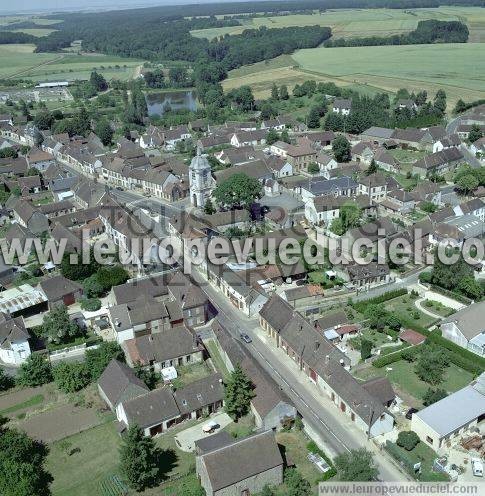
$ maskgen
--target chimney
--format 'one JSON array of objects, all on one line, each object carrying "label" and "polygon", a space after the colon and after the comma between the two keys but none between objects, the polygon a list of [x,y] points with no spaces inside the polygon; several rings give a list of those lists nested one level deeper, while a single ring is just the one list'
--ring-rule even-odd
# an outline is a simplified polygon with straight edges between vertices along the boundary
[{"label": "chimney", "polygon": [[320,342],[319,341],[315,341],[314,346],[314,352],[317,352],[320,346]]},{"label": "chimney", "polygon": [[346,365],[344,363],[344,360],[342,358],[338,361],[340,361],[340,365],[342,366]]},{"label": "chimney", "polygon": [[119,319],[117,317],[115,320],[115,325],[116,327],[120,327],[121,325],[121,323]]},{"label": "chimney", "polygon": [[151,334],[148,336],[148,340],[151,342],[153,342],[153,336]]},{"label": "chimney", "polygon": [[328,364],[329,364],[329,357],[330,359],[329,355],[326,355],[325,359],[325,363]]}]

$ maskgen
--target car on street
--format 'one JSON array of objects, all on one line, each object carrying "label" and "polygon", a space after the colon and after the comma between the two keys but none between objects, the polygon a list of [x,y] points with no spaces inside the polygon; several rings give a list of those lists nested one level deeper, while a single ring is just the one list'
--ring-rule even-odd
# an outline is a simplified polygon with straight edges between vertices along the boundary
[{"label": "car on street", "polygon": [[479,477],[483,477],[483,463],[481,459],[479,458],[472,458],[471,461],[472,472],[474,476]]},{"label": "car on street", "polygon": [[241,333],[240,336],[241,340],[246,343],[248,344],[252,342],[252,340],[250,336],[244,333]]}]

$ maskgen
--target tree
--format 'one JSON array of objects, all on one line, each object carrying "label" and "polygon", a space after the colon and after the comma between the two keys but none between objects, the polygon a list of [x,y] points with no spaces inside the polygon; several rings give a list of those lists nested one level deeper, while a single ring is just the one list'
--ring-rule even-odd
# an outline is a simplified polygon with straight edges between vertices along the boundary
[{"label": "tree", "polygon": [[437,92],[434,99],[433,106],[435,110],[436,113],[440,116],[444,115],[447,105],[447,99],[445,91],[441,89],[437,91]]},{"label": "tree", "polygon": [[262,120],[270,119],[278,115],[278,111],[277,110],[269,101],[266,101],[262,103],[260,107],[261,117]]},{"label": "tree", "polygon": [[34,125],[39,129],[41,130],[45,130],[50,129],[51,126],[54,120],[53,116],[52,115],[49,111],[42,111],[37,113],[33,120]]},{"label": "tree", "polygon": [[54,368],[53,371],[54,380],[58,388],[65,393],[74,393],[86,387],[91,381],[91,376],[84,363],[76,363],[62,362]]},{"label": "tree", "polygon": [[[97,272],[100,268],[99,263],[95,260],[93,251],[90,254],[89,263],[85,264],[81,261],[79,256],[74,253],[66,252],[63,256],[60,267],[61,274],[68,279],[73,280],[80,280],[88,277]],[[77,263],[71,263],[71,254],[75,260],[77,258]]]},{"label": "tree", "polygon": [[339,213],[339,217],[333,221],[329,229],[334,233],[340,236],[344,234],[349,229],[360,226],[361,210],[358,204],[352,203],[345,203],[340,209]]},{"label": "tree", "polygon": [[396,443],[398,446],[402,447],[408,451],[413,450],[420,441],[419,436],[413,431],[400,431]]},{"label": "tree", "polygon": [[204,208],[204,213],[208,215],[211,215],[217,212],[210,198],[208,198],[205,203]]},{"label": "tree", "polygon": [[469,142],[472,143],[483,137],[483,133],[481,129],[477,124],[473,124],[471,129],[470,130],[468,138]]},{"label": "tree", "polygon": [[345,118],[339,114],[331,112],[327,115],[325,119],[324,126],[325,130],[336,131],[342,131],[344,130]]},{"label": "tree", "polygon": [[438,207],[437,208],[436,204],[430,201],[424,201],[420,203],[419,208],[423,211],[428,213],[432,213],[436,211]]},{"label": "tree", "polygon": [[96,93],[99,92],[105,91],[108,89],[108,85],[104,77],[100,74],[95,71],[93,71],[90,76],[90,83]]},{"label": "tree", "polygon": [[371,357],[372,355],[373,342],[369,340],[365,339],[361,339],[361,356],[362,360],[365,360]]},{"label": "tree", "polygon": [[275,83],[273,83],[271,91],[271,98],[274,100],[279,100],[279,93],[278,88]]},{"label": "tree", "polygon": [[253,389],[254,387],[251,381],[242,369],[238,363],[225,384],[225,409],[229,416],[235,421],[244,416],[249,412],[250,405],[250,401],[254,396]]},{"label": "tree", "polygon": [[384,329],[386,325],[389,314],[385,309],[382,304],[369,304],[365,310],[364,315],[367,320],[370,327],[380,330]]},{"label": "tree", "polygon": [[286,85],[282,85],[280,88],[279,92],[279,96],[281,100],[287,100],[289,99],[289,95],[287,86]]},{"label": "tree", "polygon": [[42,332],[43,336],[47,337],[49,342],[60,343],[65,341],[80,334],[81,330],[75,322],[70,320],[66,305],[60,305],[55,307],[43,317]]},{"label": "tree", "polygon": [[471,174],[466,174],[460,175],[456,182],[456,186],[459,191],[464,194],[469,194],[479,187],[479,182],[477,178],[476,178],[474,174],[470,173]]},{"label": "tree", "polygon": [[441,389],[435,389],[429,388],[426,392],[423,397],[423,402],[424,406],[428,406],[448,396],[445,390]]},{"label": "tree", "polygon": [[379,170],[378,169],[377,165],[374,159],[372,159],[370,164],[366,171],[366,175],[370,175],[375,173]]},{"label": "tree", "polygon": [[308,165],[307,171],[311,174],[318,174],[320,171],[319,165],[314,162],[312,162]]},{"label": "tree", "polygon": [[462,278],[458,281],[457,289],[466,296],[474,300],[480,300],[483,295],[484,291],[482,285],[472,276],[474,275],[470,275]]},{"label": "tree", "polygon": [[416,375],[422,380],[432,385],[437,385],[441,383],[443,379],[445,369],[449,364],[449,360],[445,351],[440,347],[436,345],[425,345],[427,346],[422,346],[414,368]]},{"label": "tree", "polygon": [[0,391],[5,391],[9,389],[14,386],[14,381],[12,377],[6,374],[3,368],[0,368]]},{"label": "tree", "polygon": [[156,389],[156,386],[161,379],[161,375],[154,370],[153,367],[143,368],[138,362],[135,366],[135,373],[139,379],[143,381],[150,390]]},{"label": "tree", "polygon": [[52,368],[49,361],[47,361],[43,355],[35,353],[30,355],[24,363],[20,366],[18,374],[16,378],[16,382],[21,385],[27,387],[36,387],[51,382],[53,378],[52,373]]},{"label": "tree", "polygon": [[124,354],[122,349],[117,343],[104,341],[95,349],[87,349],[85,356],[85,364],[91,375],[92,381],[96,381],[101,375],[111,360],[115,359],[120,361],[124,361]]},{"label": "tree", "polygon": [[271,145],[277,142],[280,138],[280,137],[275,129],[270,129],[266,137],[266,143],[267,145]]},{"label": "tree", "polygon": [[109,122],[104,119],[99,121],[95,129],[95,134],[99,137],[103,144],[103,145],[107,146],[111,144],[114,132]]},{"label": "tree", "polygon": [[319,107],[312,107],[307,118],[307,126],[311,129],[315,129],[319,127],[320,125],[320,112],[318,108]]},{"label": "tree", "polygon": [[87,278],[83,281],[83,289],[84,295],[88,298],[96,297],[100,296],[104,293],[104,289],[103,285],[99,282],[97,274],[93,274]]},{"label": "tree", "polygon": [[351,147],[349,142],[345,136],[340,135],[335,138],[332,143],[332,148],[335,158],[339,162],[346,162],[350,161],[351,157]]},{"label": "tree", "polygon": [[0,429],[0,493],[4,496],[49,496],[51,492],[49,487],[54,478],[45,470],[45,464],[49,449],[42,443],[29,438],[25,433],[13,428],[9,428],[2,425]]},{"label": "tree", "polygon": [[436,256],[431,274],[431,283],[446,289],[450,290],[455,288],[458,281],[468,276],[473,276],[473,268],[465,262],[462,256],[456,263],[448,265],[442,261]]},{"label": "tree", "polygon": [[361,448],[340,454],[334,459],[334,463],[339,475],[339,481],[353,481],[366,482],[376,480],[378,474],[378,470],[374,462],[373,454],[365,449]]},{"label": "tree", "polygon": [[284,476],[284,482],[287,488],[286,495],[289,496],[310,496],[312,492],[310,483],[305,479],[302,476],[299,471],[294,468],[290,468],[285,471]]},{"label": "tree", "polygon": [[120,450],[120,469],[122,474],[130,486],[137,491],[142,491],[147,488],[152,487],[157,483],[160,474],[159,463],[160,451],[156,446],[152,438],[145,436],[140,428],[136,424],[129,427],[127,434],[123,434]]},{"label": "tree", "polygon": [[280,136],[280,140],[286,143],[290,143],[290,141],[289,134],[287,129],[283,129]]},{"label": "tree", "polygon": [[267,483],[263,488],[261,492],[260,491],[259,496],[274,496],[275,493],[274,492],[272,488]]},{"label": "tree", "polygon": [[262,186],[258,180],[250,177],[243,173],[236,173],[228,179],[224,181],[216,187],[213,193],[213,197],[221,206],[234,208],[237,207],[242,207],[249,208],[254,201],[262,197]]},{"label": "tree", "polygon": [[465,102],[461,99],[459,99],[456,104],[454,109],[454,113],[458,114],[463,112],[467,110],[467,106]]}]

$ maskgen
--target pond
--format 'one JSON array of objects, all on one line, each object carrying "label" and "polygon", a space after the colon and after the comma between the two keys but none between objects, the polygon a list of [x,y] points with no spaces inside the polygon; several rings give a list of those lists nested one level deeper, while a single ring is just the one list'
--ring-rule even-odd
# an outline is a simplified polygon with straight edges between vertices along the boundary
[{"label": "pond", "polygon": [[162,116],[167,110],[188,110],[193,111],[197,110],[197,102],[195,92],[191,90],[187,91],[162,92],[146,94],[145,99],[147,104],[148,114],[150,116]]}]

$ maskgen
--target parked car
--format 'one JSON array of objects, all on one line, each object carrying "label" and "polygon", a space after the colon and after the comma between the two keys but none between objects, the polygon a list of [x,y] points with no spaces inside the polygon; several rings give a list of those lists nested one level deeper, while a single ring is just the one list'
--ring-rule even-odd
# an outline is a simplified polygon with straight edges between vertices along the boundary
[{"label": "parked car", "polygon": [[405,417],[406,419],[411,420],[413,414],[418,412],[419,410],[415,408],[411,408],[406,412]]},{"label": "parked car", "polygon": [[307,457],[310,462],[314,463],[321,472],[325,473],[331,469],[331,468],[325,460],[319,455],[312,452],[308,453]]},{"label": "parked car", "polygon": [[252,340],[250,336],[244,333],[241,333],[240,336],[241,340],[248,344],[252,342]]},{"label": "parked car", "polygon": [[474,476],[479,477],[483,477],[483,463],[480,458],[472,458],[471,461],[472,472]]}]

